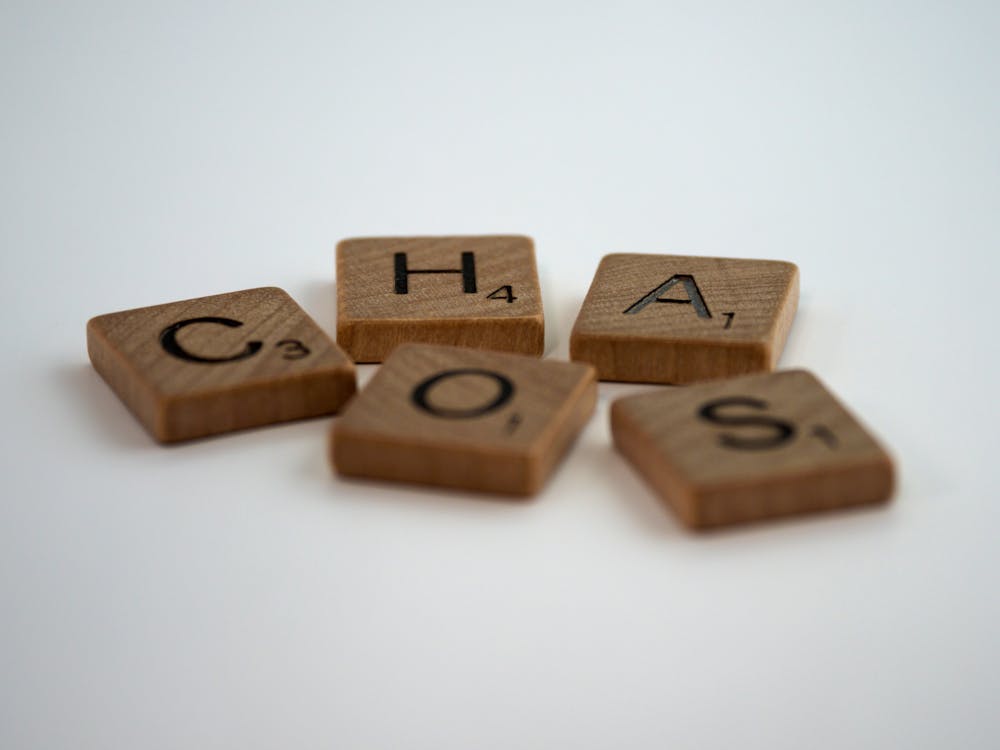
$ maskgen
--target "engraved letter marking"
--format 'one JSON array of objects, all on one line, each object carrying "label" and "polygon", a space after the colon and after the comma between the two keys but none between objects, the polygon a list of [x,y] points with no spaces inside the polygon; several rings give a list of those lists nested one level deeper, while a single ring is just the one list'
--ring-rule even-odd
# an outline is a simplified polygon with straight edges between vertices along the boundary
[{"label": "engraved letter marking", "polygon": [[742,406],[760,410],[767,409],[768,405],[765,401],[748,397],[730,397],[716,399],[703,405],[698,412],[698,416],[714,424],[725,425],[768,428],[774,432],[771,436],[752,438],[741,437],[730,433],[722,433],[719,437],[719,442],[724,447],[741,450],[758,450],[775,448],[792,439],[796,431],[793,425],[781,420],[765,416],[727,416],[718,413],[719,409],[730,406]]},{"label": "engraved letter marking", "polygon": [[[471,418],[485,415],[500,408],[512,398],[515,388],[511,380],[504,375],[489,370],[472,368],[443,371],[426,379],[416,386],[412,392],[411,399],[418,408],[435,416],[446,418]],[[428,400],[428,396],[431,389],[445,379],[463,375],[476,375],[494,379],[499,386],[499,392],[495,398],[484,404],[466,409],[458,409],[442,408],[431,404]]]},{"label": "engraved letter marking", "polygon": [[403,252],[394,253],[394,277],[396,294],[408,294],[408,277],[412,274],[436,274],[440,273],[451,274],[461,274],[462,278],[463,292],[467,294],[475,294],[477,289],[474,252],[461,252],[461,269],[408,269],[407,254]]},{"label": "engraved letter marking", "polygon": [[176,339],[178,332],[183,328],[192,324],[207,323],[222,325],[231,328],[241,327],[243,323],[229,318],[213,317],[200,317],[181,321],[169,326],[162,331],[159,338],[162,348],[169,354],[185,361],[208,364],[216,364],[236,361],[250,357],[257,353],[262,348],[262,341],[248,341],[245,348],[241,353],[227,357],[204,357],[190,353],[180,346]]},{"label": "engraved letter marking", "polygon": [[[634,303],[624,311],[624,314],[637,314],[651,303],[691,304],[699,317],[708,319],[712,317],[708,308],[693,276],[689,274],[675,274]],[[662,298],[663,294],[679,283],[683,285],[687,299]]]}]

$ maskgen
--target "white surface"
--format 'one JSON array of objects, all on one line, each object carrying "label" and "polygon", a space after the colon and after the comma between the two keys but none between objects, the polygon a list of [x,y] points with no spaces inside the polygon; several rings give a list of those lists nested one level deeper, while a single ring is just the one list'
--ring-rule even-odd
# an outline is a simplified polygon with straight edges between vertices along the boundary
[{"label": "white surface", "polygon": [[[1000,745],[997,440],[997,250],[1000,237],[1000,14],[995,3],[636,3],[348,4],[133,4],[25,2],[0,9],[0,174],[5,418],[0,519],[0,746],[7,748],[991,748]],[[565,357],[569,329],[601,255],[619,250],[791,259],[802,268],[802,304],[782,365],[814,369],[895,452],[902,480],[893,506],[698,536],[685,532],[609,446],[607,402],[645,387],[602,385],[598,414],[545,493],[527,505],[335,479],[326,462],[327,419],[270,428],[167,449],[155,446],[86,363],[84,322],[94,314],[260,285],[282,285],[332,333],[334,326],[333,246],[340,237],[371,234],[527,232],[537,239],[552,356]]]}]

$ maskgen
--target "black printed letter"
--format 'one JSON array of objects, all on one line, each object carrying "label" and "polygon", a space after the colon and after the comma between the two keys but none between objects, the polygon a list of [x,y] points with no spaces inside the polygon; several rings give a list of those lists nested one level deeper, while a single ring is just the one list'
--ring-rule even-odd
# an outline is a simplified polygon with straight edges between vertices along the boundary
[{"label": "black printed letter", "polygon": [[408,294],[408,275],[413,274],[453,273],[462,275],[463,292],[467,294],[475,294],[477,289],[474,252],[461,252],[461,269],[418,269],[412,270],[408,268],[406,252],[396,252],[394,256],[394,264],[395,294]]},{"label": "black printed letter", "polygon": [[[691,304],[699,317],[704,318],[712,318],[711,314],[697,285],[693,276],[688,274],[676,274],[652,290],[624,311],[624,314],[637,314],[650,304],[654,302],[680,304]],[[687,299],[660,298],[665,293],[678,283],[682,284],[687,295]]]},{"label": "black printed letter", "polygon": [[762,427],[771,429],[774,433],[768,437],[744,438],[728,433],[720,434],[719,443],[728,448],[744,450],[758,450],[778,447],[794,437],[795,433],[794,426],[784,421],[764,416],[726,416],[718,414],[718,409],[729,406],[743,406],[760,410],[768,408],[768,404],[761,400],[748,397],[729,397],[714,400],[703,405],[697,414],[702,418],[715,424],[735,426]]},{"label": "black printed letter", "polygon": [[159,338],[161,345],[166,352],[180,359],[192,362],[211,364],[230,362],[240,360],[254,355],[262,348],[262,342],[258,341],[247,342],[246,347],[241,353],[228,357],[204,357],[192,354],[183,349],[176,339],[177,333],[183,328],[189,325],[201,323],[208,323],[217,324],[232,328],[240,327],[244,323],[232,319],[216,317],[201,317],[181,321],[169,326],[162,331]]},{"label": "black printed letter", "polygon": [[[435,416],[447,418],[469,418],[482,416],[498,409],[512,398],[514,391],[514,386],[510,379],[501,374],[488,370],[472,368],[443,371],[426,379],[416,386],[411,395],[411,399],[417,407]],[[464,375],[476,375],[494,379],[499,386],[499,393],[494,399],[480,406],[466,409],[455,409],[443,408],[435,406],[428,401],[428,394],[431,389],[445,379]]]}]

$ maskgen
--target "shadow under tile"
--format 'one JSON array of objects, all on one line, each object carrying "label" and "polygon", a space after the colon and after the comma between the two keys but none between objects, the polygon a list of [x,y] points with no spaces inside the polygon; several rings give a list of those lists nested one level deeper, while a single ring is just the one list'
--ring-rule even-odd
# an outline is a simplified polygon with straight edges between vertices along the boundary
[{"label": "shadow under tile", "polygon": [[81,422],[92,427],[93,436],[120,448],[143,450],[156,448],[157,444],[98,374],[89,364],[62,364],[55,368],[53,377],[60,393],[65,394],[68,407],[76,412]]}]

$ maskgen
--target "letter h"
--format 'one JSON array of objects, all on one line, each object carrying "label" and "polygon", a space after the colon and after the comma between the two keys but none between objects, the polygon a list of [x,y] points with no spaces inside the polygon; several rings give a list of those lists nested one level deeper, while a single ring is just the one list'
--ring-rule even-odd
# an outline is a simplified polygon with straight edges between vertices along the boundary
[{"label": "letter h", "polygon": [[448,273],[461,274],[462,278],[463,292],[467,294],[473,294],[477,292],[474,252],[461,252],[461,269],[409,269],[406,252],[396,252],[394,256],[394,264],[395,294],[408,294],[408,278],[410,274],[425,274]]}]

